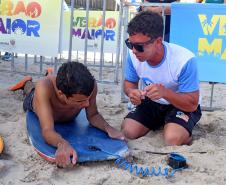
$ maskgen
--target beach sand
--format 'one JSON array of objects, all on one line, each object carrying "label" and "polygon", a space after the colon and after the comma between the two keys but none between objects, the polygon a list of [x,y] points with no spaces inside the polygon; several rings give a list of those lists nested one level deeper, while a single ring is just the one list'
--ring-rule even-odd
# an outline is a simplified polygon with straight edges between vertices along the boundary
[{"label": "beach sand", "polygon": [[[74,167],[69,169],[59,169],[55,165],[45,161],[35,152],[29,143],[26,131],[25,118],[25,114],[22,109],[22,101],[23,97],[22,92],[11,93],[6,89],[19,80],[23,78],[23,75],[1,72],[0,79],[0,135],[4,138],[5,144],[5,148],[4,152],[0,157],[0,185],[60,185],[64,184],[71,185],[118,185],[116,184],[131,185],[147,184],[158,185],[173,184],[178,185],[189,184],[200,185],[204,184],[217,185],[221,185],[226,184],[226,101],[226,86],[221,84],[216,84],[214,89],[213,106],[216,110],[212,112],[203,112],[202,118],[196,126],[193,132],[193,140],[191,146],[166,146],[163,140],[162,131],[150,132],[145,136],[139,139],[127,142],[131,153],[130,159],[136,165],[146,167],[155,167],[162,166],[163,168],[167,166],[166,159],[167,155],[152,154],[147,151],[158,152],[178,152],[186,157],[189,168],[177,173],[172,177],[155,176],[151,177],[140,177],[118,168],[113,161],[93,162],[78,164]],[[97,102],[99,110],[105,119],[113,126],[119,129],[124,116],[128,113],[127,104],[121,102],[121,85],[108,85],[98,84],[98,93]],[[211,86],[207,83],[201,83],[202,103],[203,106],[209,106]],[[11,68],[9,63],[1,61],[0,66],[0,70]],[[31,64],[29,70],[39,68],[38,65]],[[106,74],[112,75],[112,71]],[[22,68],[19,63],[18,68]],[[94,73],[97,69],[91,71]]]}]

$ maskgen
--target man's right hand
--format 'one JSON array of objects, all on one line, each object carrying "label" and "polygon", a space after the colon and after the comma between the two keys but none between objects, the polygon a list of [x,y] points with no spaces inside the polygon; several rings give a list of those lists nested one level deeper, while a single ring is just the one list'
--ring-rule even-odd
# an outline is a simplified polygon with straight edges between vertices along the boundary
[{"label": "man's right hand", "polygon": [[[59,143],[55,154],[56,162],[57,166],[65,168],[71,165],[75,165],[77,161],[77,155],[76,151],[72,148],[70,144],[66,142],[61,142],[63,143]],[[72,160],[71,158],[72,155]]]},{"label": "man's right hand", "polygon": [[128,96],[129,97],[132,104],[137,105],[141,104],[141,100],[145,98],[146,92],[142,90],[136,89],[131,89],[130,91],[129,89]]}]

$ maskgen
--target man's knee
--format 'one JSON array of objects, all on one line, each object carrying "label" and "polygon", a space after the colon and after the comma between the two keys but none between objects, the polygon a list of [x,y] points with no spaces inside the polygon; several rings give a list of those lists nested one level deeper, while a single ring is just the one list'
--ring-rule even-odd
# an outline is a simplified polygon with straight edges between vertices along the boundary
[{"label": "man's knee", "polygon": [[136,139],[135,135],[134,134],[133,130],[129,125],[129,124],[124,121],[122,124],[121,128],[122,132],[127,139]]},{"label": "man's knee", "polygon": [[164,139],[166,144],[169,145],[179,145],[188,144],[190,142],[191,138],[189,132],[183,127],[182,126],[175,123],[169,123],[165,125],[164,130]]},{"label": "man's knee", "polygon": [[165,133],[164,136],[165,143],[168,145],[181,145],[181,138],[177,135],[175,134]]},{"label": "man's knee", "polygon": [[188,144],[190,140],[189,134],[188,136],[185,136],[179,133],[180,134],[173,132],[165,132],[164,135],[164,139],[166,144],[169,145],[175,145],[180,146],[178,145]]},{"label": "man's knee", "polygon": [[131,119],[127,119],[127,117],[123,122],[121,128],[122,132],[127,139],[136,139],[146,134],[149,130],[150,129],[146,128],[136,121]]}]

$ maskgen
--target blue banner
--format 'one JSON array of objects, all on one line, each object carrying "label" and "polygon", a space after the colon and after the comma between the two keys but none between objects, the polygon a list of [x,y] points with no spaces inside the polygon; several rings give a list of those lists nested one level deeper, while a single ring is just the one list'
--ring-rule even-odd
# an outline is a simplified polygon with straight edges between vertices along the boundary
[{"label": "blue banner", "polygon": [[171,23],[170,38],[170,42],[175,43],[189,49],[197,56],[198,62],[199,77],[200,81],[215,82],[226,83],[226,4],[191,4],[173,3],[171,6]]}]

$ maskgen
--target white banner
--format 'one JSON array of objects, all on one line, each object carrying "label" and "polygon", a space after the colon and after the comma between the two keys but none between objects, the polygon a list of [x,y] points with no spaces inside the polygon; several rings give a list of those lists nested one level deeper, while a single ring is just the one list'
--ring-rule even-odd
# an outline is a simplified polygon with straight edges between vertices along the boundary
[{"label": "white banner", "polygon": [[[101,39],[103,30],[102,29],[103,20],[102,17],[102,11],[89,11],[88,30],[88,51],[93,51],[100,52],[101,46]],[[106,14],[105,22],[104,39],[104,52],[114,53],[116,52],[117,44],[118,21],[119,12],[115,11],[107,11]],[[86,11],[80,10],[75,10],[74,13],[74,18],[72,34],[73,36],[73,41],[72,39],[73,45],[72,50],[84,51],[85,44],[86,24]],[[64,11],[63,28],[63,33],[62,50],[64,50],[68,51],[69,47],[70,20],[70,11]]]},{"label": "white banner", "polygon": [[40,0],[36,1],[28,0],[0,0],[0,51],[5,51],[21,53],[32,54],[47,56],[57,56],[59,49],[59,42],[60,20],[61,12],[62,0]]}]

